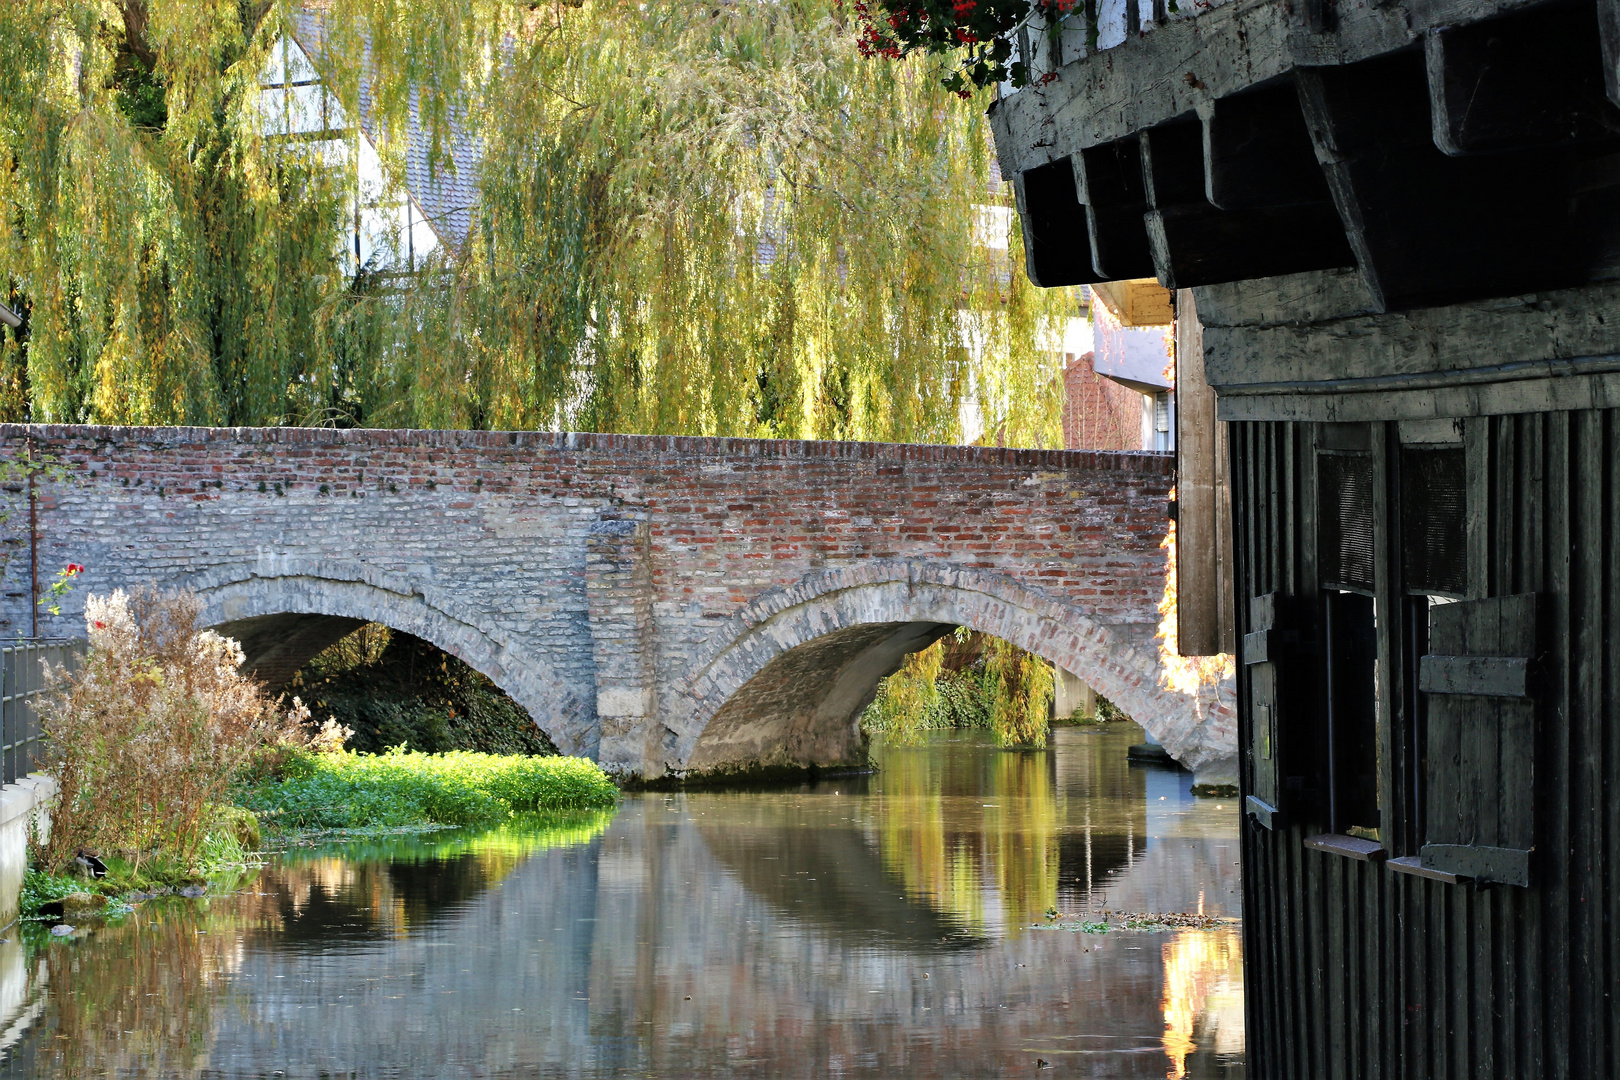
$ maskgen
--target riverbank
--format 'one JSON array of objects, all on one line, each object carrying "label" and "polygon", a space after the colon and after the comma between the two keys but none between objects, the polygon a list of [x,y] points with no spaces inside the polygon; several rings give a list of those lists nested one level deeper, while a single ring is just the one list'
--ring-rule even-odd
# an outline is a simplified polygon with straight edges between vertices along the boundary
[{"label": "riverbank", "polygon": [[172,865],[160,856],[123,859],[112,853],[96,853],[76,861],[66,872],[52,874],[27,866],[29,829],[48,828],[48,799],[55,789],[46,777],[7,787],[0,803],[0,904],[7,924],[18,918],[64,922],[115,917],[128,912],[130,902],[171,894],[194,897],[230,889],[260,862],[262,847],[285,848],[332,836],[406,834],[469,826],[491,826],[521,815],[579,816],[606,811],[617,803],[621,792],[596,764],[585,759],[457,752],[429,754],[396,750],[380,755],[341,752],[285,756],[276,763],[276,775],[260,775],[236,789],[234,804],[216,807],[200,859],[185,866]]}]

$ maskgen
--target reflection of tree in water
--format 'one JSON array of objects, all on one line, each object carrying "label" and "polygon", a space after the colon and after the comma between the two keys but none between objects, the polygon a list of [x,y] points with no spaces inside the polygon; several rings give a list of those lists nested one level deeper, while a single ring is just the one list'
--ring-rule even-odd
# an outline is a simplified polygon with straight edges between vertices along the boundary
[{"label": "reflection of tree in water", "polygon": [[614,814],[608,811],[547,823],[521,819],[482,833],[459,832],[291,853],[237,885],[237,891],[196,901],[168,897],[145,902],[126,918],[95,927],[88,940],[42,940],[31,980],[33,993],[49,992],[51,1005],[0,1066],[0,1076],[99,1077],[109,1075],[197,1076],[206,1072],[220,1010],[246,1005],[248,989],[232,989],[225,979],[255,945],[317,951],[401,936],[452,916],[538,851],[586,842],[604,830]]},{"label": "reflection of tree in water", "polygon": [[226,903],[210,907],[186,901],[165,901],[144,906],[124,921],[98,929],[93,943],[52,941],[41,948],[33,978],[51,988],[54,1000],[45,1020],[31,1031],[8,1064],[11,1074],[70,1078],[125,1074],[191,1077],[207,1068],[217,1008],[224,1004],[217,980],[236,966],[238,933],[253,921],[251,906]]},{"label": "reflection of tree in water", "polygon": [[1126,753],[1136,731],[1060,733],[1045,751],[990,751],[973,737],[937,737],[924,747],[880,747],[882,777],[873,783],[869,830],[876,833],[885,865],[908,889],[981,933],[996,929],[1013,930],[1040,918],[1049,906],[1074,911],[1092,906],[1098,891],[1147,849],[1144,772],[1129,766]]},{"label": "reflection of tree in water", "polygon": [[988,754],[964,745],[971,753],[894,751],[884,757],[881,784],[867,808],[877,832],[884,865],[905,884],[907,893],[921,897],[980,933],[996,929],[1011,929],[1035,919],[1056,900],[1058,816],[1047,751],[1010,751]]},{"label": "reflection of tree in water", "polygon": [[1065,911],[1093,908],[1096,894],[1116,874],[1145,852],[1147,841],[1145,770],[1131,767],[1126,752],[1135,735],[1075,731],[1053,745],[1054,777],[1066,824],[1059,840],[1059,907]]}]

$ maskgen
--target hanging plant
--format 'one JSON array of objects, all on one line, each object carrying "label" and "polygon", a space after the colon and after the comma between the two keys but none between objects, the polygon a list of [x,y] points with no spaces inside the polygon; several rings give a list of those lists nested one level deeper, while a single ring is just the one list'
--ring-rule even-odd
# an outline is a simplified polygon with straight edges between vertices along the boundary
[{"label": "hanging plant", "polygon": [[[1061,31],[1061,24],[1077,8],[1074,0],[860,0],[854,6],[861,25],[859,46],[863,56],[897,59],[919,52],[955,58],[956,66],[942,79],[945,88],[963,98],[970,97],[974,88],[987,88],[1004,82],[1020,88],[1030,83],[1030,70],[1025,58],[1015,57],[1013,33],[1033,15],[1044,19],[1047,34],[1054,42]],[[1088,41],[1095,41],[1095,24],[1088,31]]]}]

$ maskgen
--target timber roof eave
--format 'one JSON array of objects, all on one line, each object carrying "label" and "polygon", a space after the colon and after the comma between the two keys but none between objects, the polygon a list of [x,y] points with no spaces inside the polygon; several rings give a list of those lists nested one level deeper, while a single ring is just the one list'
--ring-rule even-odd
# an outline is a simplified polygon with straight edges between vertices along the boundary
[{"label": "timber roof eave", "polygon": [[1370,2],[1337,4],[1330,32],[1312,32],[1304,14],[1313,0],[1236,0],[1190,19],[1176,21],[1064,65],[1046,85],[1029,87],[995,101],[988,110],[1002,175],[1010,178],[1034,167],[1061,160],[1087,148],[1119,140],[1180,117],[1208,114],[1215,100],[1270,82],[1297,68],[1350,64],[1421,43],[1424,32],[1439,26],[1463,25],[1536,4],[1541,0],[1420,0],[1376,6]]}]

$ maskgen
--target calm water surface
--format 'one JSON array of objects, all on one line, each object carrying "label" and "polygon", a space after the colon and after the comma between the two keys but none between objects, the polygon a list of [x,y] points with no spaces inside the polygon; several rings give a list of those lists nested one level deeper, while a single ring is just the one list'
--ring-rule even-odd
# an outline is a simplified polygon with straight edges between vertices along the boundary
[{"label": "calm water surface", "polygon": [[580,821],[290,851],[224,896],[147,902],[125,920],[54,942],[15,932],[0,947],[0,1074],[14,1076],[368,1077],[1066,1075],[1110,1077],[1241,1077],[1244,1042],[1238,928],[1080,933],[1075,918],[1044,918],[1093,911],[1239,913],[1236,803],[1191,798],[1186,774],[1126,764],[1125,750],[1139,732],[1062,728],[1047,752],[1002,752],[977,735],[945,735],[919,748],[878,748],[882,773],[769,792],[627,796],[617,811]]}]

